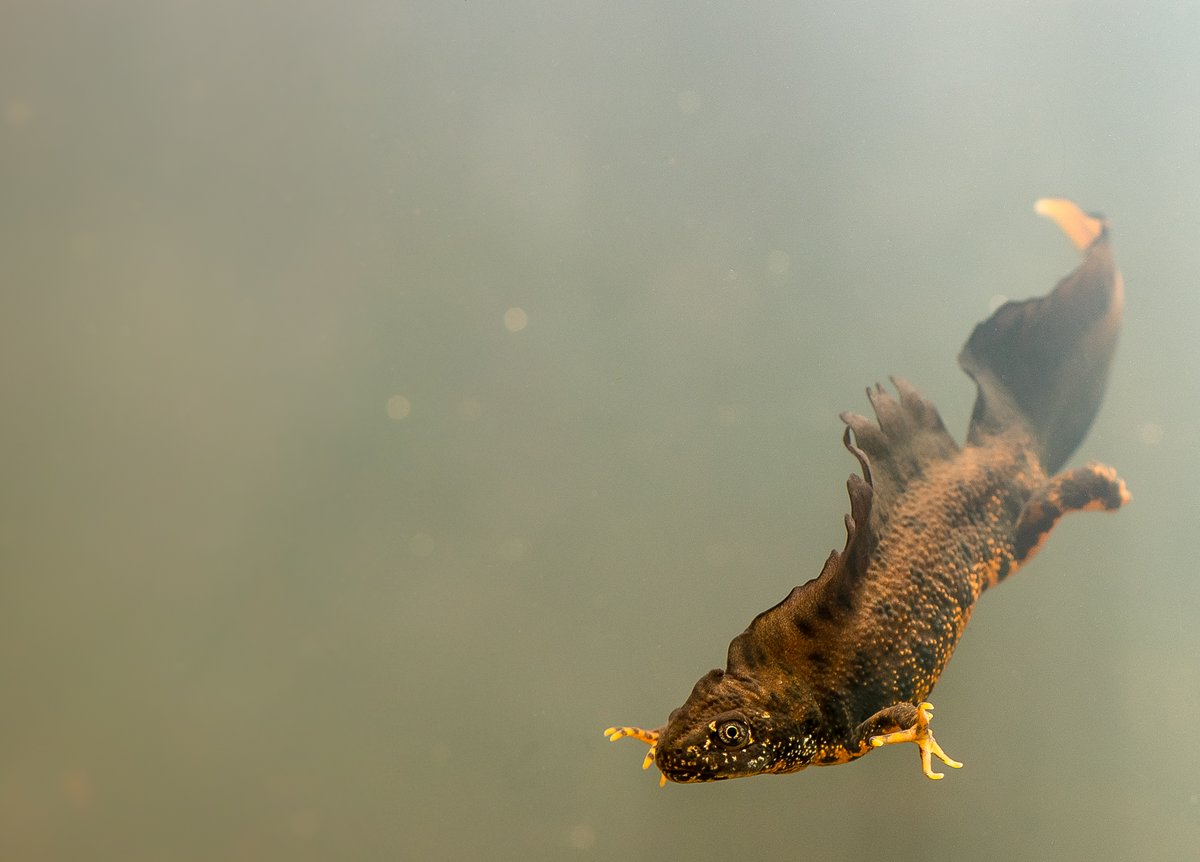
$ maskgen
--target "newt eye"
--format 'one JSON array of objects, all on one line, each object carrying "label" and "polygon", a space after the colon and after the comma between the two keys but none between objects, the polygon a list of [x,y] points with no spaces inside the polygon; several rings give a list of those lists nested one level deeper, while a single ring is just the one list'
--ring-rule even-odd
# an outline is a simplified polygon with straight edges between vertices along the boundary
[{"label": "newt eye", "polygon": [[720,724],[717,729],[717,738],[722,746],[732,749],[743,748],[749,742],[749,729],[743,722],[736,720],[729,720]]}]

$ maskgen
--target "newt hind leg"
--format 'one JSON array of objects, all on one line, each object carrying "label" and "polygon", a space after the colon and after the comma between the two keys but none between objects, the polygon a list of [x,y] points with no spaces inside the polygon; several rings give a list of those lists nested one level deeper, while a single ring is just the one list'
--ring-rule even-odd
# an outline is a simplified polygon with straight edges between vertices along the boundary
[{"label": "newt hind leg", "polygon": [[1057,474],[1027,502],[1018,520],[1016,531],[1014,562],[1018,566],[1030,560],[1042,546],[1057,521],[1067,512],[1096,510],[1113,511],[1130,500],[1129,492],[1112,467],[1093,463],[1084,467],[1070,470]]}]

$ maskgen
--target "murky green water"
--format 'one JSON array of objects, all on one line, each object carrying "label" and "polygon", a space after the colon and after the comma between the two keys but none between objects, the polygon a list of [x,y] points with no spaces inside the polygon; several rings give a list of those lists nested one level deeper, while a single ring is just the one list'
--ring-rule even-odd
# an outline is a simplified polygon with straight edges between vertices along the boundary
[{"label": "murky green water", "polygon": [[[0,392],[3,396],[0,645],[0,858],[28,860],[625,859],[1188,859],[1199,844],[1200,582],[1195,573],[1197,382],[1200,12],[1186,4],[960,3],[78,3],[8,3],[0,11]],[[853,765],[739,782],[658,789],[636,743],[607,744],[600,731],[614,722],[657,726],[753,616],[815,573],[843,536],[844,478],[855,463],[840,447],[838,410],[865,410],[864,385],[897,373],[917,383],[961,436],[974,392],[953,357],[996,297],[1040,294],[1075,263],[1072,248],[1030,208],[1043,195],[1068,195],[1111,216],[1128,294],[1127,325],[1104,410],[1075,460],[1116,464],[1135,498],[1119,515],[1070,517],[1031,567],[985,599],[936,692],[938,740],[967,767],[937,784],[922,779],[914,750],[884,750]]]}]

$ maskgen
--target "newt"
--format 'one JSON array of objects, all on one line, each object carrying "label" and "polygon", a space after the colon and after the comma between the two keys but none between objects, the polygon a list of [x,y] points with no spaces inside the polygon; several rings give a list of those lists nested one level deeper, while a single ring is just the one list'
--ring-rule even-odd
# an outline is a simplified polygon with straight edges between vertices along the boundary
[{"label": "newt", "polygon": [[916,743],[925,777],[942,778],[932,767],[933,756],[954,769],[963,765],[943,752],[930,729],[930,695],[985,590],[995,587],[1032,559],[1064,513],[1087,510],[1116,510],[1131,497],[1113,468],[1096,463],[1061,469],[1087,433],[1099,407],[1120,328],[1124,284],[1114,262],[1107,221],[1063,199],[1042,199],[1034,210],[1054,220],[1082,254],[1082,263],[1043,297],[1007,302],[974,329],[959,356],[959,364],[978,386],[965,444],[960,447],[946,429],[936,408],[905,380],[893,376],[894,396],[877,383],[866,392],[876,418],[845,412],[843,442],[861,469],[846,482],[850,501],[844,549],[831,552],[819,574],[756,617],[729,645],[725,668],[708,671],[663,726],[653,730],[622,726],[604,731],[611,741],[630,736],[651,746],[642,767],[657,766],[664,782],[703,782],[847,763],[887,744]]}]

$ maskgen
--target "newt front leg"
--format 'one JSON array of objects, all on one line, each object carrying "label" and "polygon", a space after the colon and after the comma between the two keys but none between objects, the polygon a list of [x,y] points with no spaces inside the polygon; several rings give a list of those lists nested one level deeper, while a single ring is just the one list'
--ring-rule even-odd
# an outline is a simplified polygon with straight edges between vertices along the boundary
[{"label": "newt front leg", "polygon": [[[641,728],[625,726],[607,728],[604,732],[605,736],[612,742],[626,737],[636,739],[650,745],[649,750],[643,761],[642,768],[644,770],[654,763],[661,730],[646,730]],[[660,779],[660,787],[665,785],[666,777],[664,773]]]},{"label": "newt front leg", "polygon": [[[929,726],[933,705],[927,702],[923,702],[916,706],[910,703],[897,704],[880,711],[859,726],[857,735],[859,739],[865,738],[872,747],[908,742],[912,742],[919,746],[923,771],[927,778],[939,781],[945,774],[932,771],[931,756],[936,756],[944,763],[953,768],[961,768],[963,764],[949,757],[936,741]],[[888,728],[900,729],[884,733]]]}]

